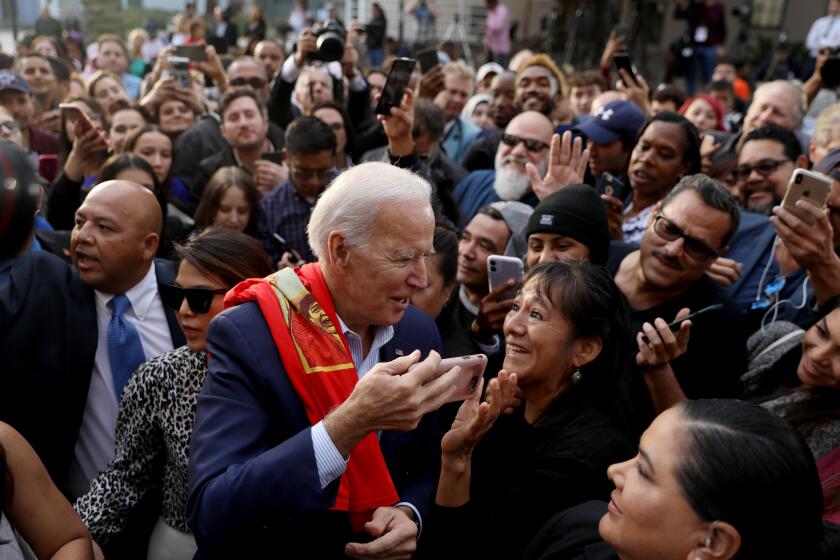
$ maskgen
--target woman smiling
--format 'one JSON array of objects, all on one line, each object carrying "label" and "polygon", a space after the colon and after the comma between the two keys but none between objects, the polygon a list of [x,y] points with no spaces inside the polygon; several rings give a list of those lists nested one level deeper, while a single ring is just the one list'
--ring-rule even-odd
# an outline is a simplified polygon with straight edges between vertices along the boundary
[{"label": "woman smiling", "polygon": [[[609,493],[606,466],[632,456],[632,448],[606,411],[614,404],[618,379],[627,350],[622,343],[628,339],[628,313],[624,299],[603,268],[584,262],[560,263],[540,264],[529,272],[504,323],[506,350],[503,371],[489,383],[486,402],[479,405],[477,397],[464,402],[451,428],[442,441],[442,467],[433,516],[429,532],[432,548],[454,558],[453,543],[461,542],[467,555],[506,558],[516,558],[540,525],[559,510]],[[512,415],[498,416],[511,403],[515,384],[521,391],[521,405]],[[463,534],[477,535],[480,530],[505,535],[504,539],[462,539]]]}]

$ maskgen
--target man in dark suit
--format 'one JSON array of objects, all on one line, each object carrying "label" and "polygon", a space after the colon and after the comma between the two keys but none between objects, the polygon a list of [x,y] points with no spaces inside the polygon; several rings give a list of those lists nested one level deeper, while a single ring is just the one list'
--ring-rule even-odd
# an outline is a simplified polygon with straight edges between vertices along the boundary
[{"label": "man in dark suit", "polygon": [[174,281],[175,269],[153,260],[159,241],[161,222],[160,206],[149,189],[124,181],[111,181],[95,187],[78,210],[71,243],[75,269],[51,254],[26,252],[18,256],[10,267],[8,281],[0,286],[0,358],[3,389],[0,393],[0,417],[23,434],[39,455],[56,484],[72,498],[87,490],[85,483],[112,459],[114,431],[118,404],[117,380],[110,377],[122,367],[112,368],[107,334],[113,318],[111,300],[123,294],[130,304],[123,315],[138,334],[145,360],[185,343],[173,313],[164,309],[157,294],[157,284]]},{"label": "man in dark suit", "polygon": [[[271,278],[283,292],[282,276],[300,279],[314,297],[321,290],[316,314],[334,307],[334,315],[311,322],[344,342],[353,384],[345,400],[337,399],[326,415],[311,415],[312,402],[296,383],[294,360],[306,361],[311,370],[303,376],[305,389],[324,382],[316,378],[332,374],[311,369],[315,347],[298,350],[284,344],[263,301],[247,301],[218,315],[208,333],[209,373],[199,401],[191,445],[188,515],[200,549],[197,558],[264,557],[281,554],[291,557],[406,557],[414,550],[423,515],[433,500],[440,453],[440,427],[434,411],[453,396],[457,368],[435,377],[441,343],[433,320],[408,305],[411,297],[428,283],[424,257],[431,253],[434,225],[430,185],[418,176],[384,163],[365,163],[343,172],[318,200],[308,226],[309,242],[320,262],[294,271],[281,271]],[[393,501],[378,503],[360,535],[351,528],[353,517],[337,506],[346,477],[352,481],[353,461],[346,463],[352,449],[354,458],[367,439],[380,449],[395,491]],[[306,344],[298,333],[293,312],[290,330],[298,344]],[[365,482],[378,483],[374,471],[365,471]]]}]

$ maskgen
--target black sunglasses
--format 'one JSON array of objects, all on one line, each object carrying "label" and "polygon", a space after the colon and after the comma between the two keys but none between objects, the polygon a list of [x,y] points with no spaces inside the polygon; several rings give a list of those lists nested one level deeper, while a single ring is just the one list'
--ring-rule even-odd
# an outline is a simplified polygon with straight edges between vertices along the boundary
[{"label": "black sunglasses", "polygon": [[253,77],[251,78],[235,78],[230,81],[231,85],[238,87],[249,86],[256,90],[261,89],[265,85],[266,81],[258,77]]},{"label": "black sunglasses", "polygon": [[674,223],[660,214],[656,214],[653,227],[655,233],[665,240],[670,242],[682,237],[684,241],[683,247],[685,251],[689,256],[698,261],[703,262],[707,261],[715,257],[720,256],[718,252],[702,241],[687,235]]},{"label": "black sunglasses", "polygon": [[227,293],[228,289],[218,289],[214,290],[203,288],[183,288],[179,286],[168,284],[158,284],[161,299],[165,305],[176,311],[180,308],[185,297],[188,305],[193,312],[199,314],[207,313],[210,309],[215,295]]},{"label": "black sunglasses", "polygon": [[549,145],[538,140],[522,138],[514,135],[507,134],[503,134],[501,138],[501,142],[510,147],[514,147],[520,143],[523,143],[526,150],[532,153],[538,153],[550,147]]},{"label": "black sunglasses", "polygon": [[761,177],[766,177],[774,173],[780,165],[789,161],[791,161],[787,159],[774,160],[769,158],[761,160],[754,165],[744,165],[736,167],[732,172],[736,181],[744,181],[748,179],[754,169]]}]

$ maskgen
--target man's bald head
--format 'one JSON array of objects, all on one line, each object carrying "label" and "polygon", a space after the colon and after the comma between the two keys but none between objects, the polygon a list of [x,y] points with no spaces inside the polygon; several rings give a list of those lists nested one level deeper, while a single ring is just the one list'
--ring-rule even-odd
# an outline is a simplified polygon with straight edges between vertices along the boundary
[{"label": "man's bald head", "polygon": [[149,271],[159,245],[163,218],[161,208],[152,191],[136,183],[122,180],[105,181],[93,188],[77,211],[71,238],[72,259],[83,282],[89,286],[105,293],[114,294],[124,293],[139,283]]}]

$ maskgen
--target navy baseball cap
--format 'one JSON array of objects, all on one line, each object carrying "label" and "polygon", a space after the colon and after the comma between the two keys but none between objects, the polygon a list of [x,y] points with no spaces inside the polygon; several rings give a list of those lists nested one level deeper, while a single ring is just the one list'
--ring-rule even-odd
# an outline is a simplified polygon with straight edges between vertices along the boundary
[{"label": "navy baseball cap", "polygon": [[645,114],[633,103],[626,100],[618,100],[607,104],[598,109],[588,120],[572,129],[584,135],[589,139],[599,144],[609,144],[620,138],[634,138],[645,121]]},{"label": "navy baseball cap", "polygon": [[0,70],[0,91],[9,90],[14,90],[29,94],[33,93],[32,92],[31,88],[23,78],[18,75],[8,71],[9,70]]}]

